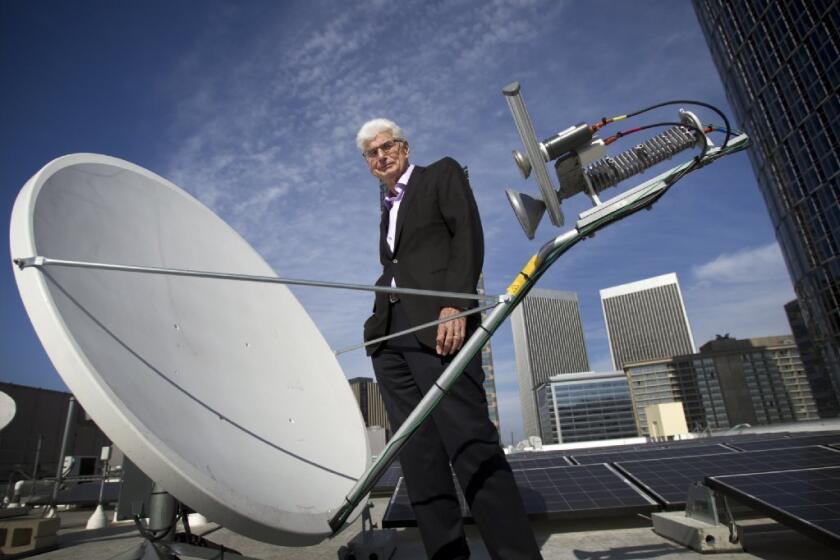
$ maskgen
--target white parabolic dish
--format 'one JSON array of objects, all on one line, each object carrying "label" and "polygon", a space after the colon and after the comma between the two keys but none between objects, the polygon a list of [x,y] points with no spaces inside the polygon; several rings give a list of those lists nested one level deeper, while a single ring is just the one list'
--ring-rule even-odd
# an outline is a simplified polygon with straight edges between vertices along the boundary
[{"label": "white parabolic dish", "polygon": [[0,391],[0,430],[4,429],[14,419],[16,412],[16,404],[13,398],[4,392]]},{"label": "white parabolic dish", "polygon": [[[180,500],[209,518],[247,536],[272,543],[301,546],[318,542],[330,534],[328,520],[370,462],[364,422],[338,362],[307,313],[285,285],[51,266],[14,271],[22,299],[40,340],[62,378],[97,424],[142,470]],[[26,183],[16,199],[11,222],[11,257],[41,256],[58,259],[273,276],[274,272],[249,244],[205,206],[167,180],[126,161],[96,154],[74,154],[51,161]]]}]

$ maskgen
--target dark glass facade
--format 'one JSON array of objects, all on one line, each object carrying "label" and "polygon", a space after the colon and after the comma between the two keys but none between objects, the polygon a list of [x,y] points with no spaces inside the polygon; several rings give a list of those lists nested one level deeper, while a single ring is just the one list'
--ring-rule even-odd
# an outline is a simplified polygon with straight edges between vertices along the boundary
[{"label": "dark glass facade", "polygon": [[812,341],[808,328],[804,321],[798,300],[793,300],[784,305],[790,327],[796,342],[809,384],[812,391],[818,415],[823,418],[836,417],[840,411],[840,404],[831,384],[831,379],[822,355]]},{"label": "dark glass facade", "polygon": [[[694,0],[694,6],[729,99],[742,126],[755,143],[749,154],[799,300],[809,339],[820,353],[835,394],[840,393],[840,95],[840,0],[787,0],[783,2],[767,0]],[[809,372],[813,378],[821,372]]]},{"label": "dark glass facade", "polygon": [[[729,423],[732,427],[740,424],[759,425],[796,421],[796,415],[791,398],[774,355],[766,346],[758,344],[752,340],[742,340],[726,337],[722,337],[708,342],[701,347],[699,353],[690,358],[694,363],[695,370],[699,371],[702,363],[707,369],[707,373],[715,377],[719,383]],[[686,357],[676,357],[678,361]],[[766,339],[754,339],[761,342]]]}]

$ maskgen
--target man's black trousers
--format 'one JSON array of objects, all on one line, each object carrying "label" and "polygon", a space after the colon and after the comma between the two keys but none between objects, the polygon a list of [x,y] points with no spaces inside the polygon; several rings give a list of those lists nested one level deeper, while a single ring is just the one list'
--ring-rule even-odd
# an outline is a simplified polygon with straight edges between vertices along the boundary
[{"label": "man's black trousers", "polygon": [[[408,492],[428,557],[434,560],[467,558],[469,554],[463,530],[461,513],[450,468],[451,463],[491,558],[510,560],[541,558],[540,554],[509,466],[500,447],[498,433],[488,416],[486,397],[483,387],[484,373],[477,355],[426,421],[401,451],[400,460]],[[407,334],[387,341],[371,358],[393,431],[397,429],[433,385],[451,359],[438,356],[434,351],[421,345],[413,334]],[[400,303],[391,304],[389,333],[410,328],[409,323]]]}]

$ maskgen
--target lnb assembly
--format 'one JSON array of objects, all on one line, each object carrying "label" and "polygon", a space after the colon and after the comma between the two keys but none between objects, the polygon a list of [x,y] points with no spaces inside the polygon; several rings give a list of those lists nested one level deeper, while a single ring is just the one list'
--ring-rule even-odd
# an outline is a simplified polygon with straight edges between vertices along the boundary
[{"label": "lnb assembly", "polygon": [[[593,124],[579,123],[538,142],[517,81],[502,89],[525,149],[524,152],[513,150],[514,162],[524,179],[534,175],[542,197],[533,197],[512,189],[506,189],[507,197],[527,237],[531,240],[544,213],[556,227],[564,224],[564,218],[561,209],[561,201],[581,193],[585,193],[596,207],[601,205],[600,193],[690,148],[700,149],[699,161],[713,145],[707,134],[712,131],[726,132],[725,148],[731,133],[728,121],[720,110],[705,103],[694,101],[668,101],[627,114],[603,119]],[[678,118],[671,122],[657,122],[621,131],[602,139],[597,133],[606,126],[664,106],[680,104],[693,104],[713,109],[724,120],[725,128],[703,124],[695,114],[685,109],[679,109]],[[654,127],[667,127],[664,131],[614,156],[607,155],[608,146],[622,137]],[[547,170],[547,163],[552,162],[560,188],[555,188]]]}]

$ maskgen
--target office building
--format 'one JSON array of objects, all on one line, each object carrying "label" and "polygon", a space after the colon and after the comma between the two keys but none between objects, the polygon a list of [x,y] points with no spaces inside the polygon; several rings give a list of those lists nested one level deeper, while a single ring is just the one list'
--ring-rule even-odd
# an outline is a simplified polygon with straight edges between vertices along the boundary
[{"label": "office building", "polygon": [[553,376],[536,390],[543,443],[566,443],[638,437],[627,380],[623,372],[585,372]]},{"label": "office building", "polygon": [[824,418],[836,417],[840,412],[840,403],[838,403],[838,397],[833,388],[830,375],[823,356],[812,340],[803,316],[798,300],[795,299],[785,304],[784,308],[803,364],[819,417]]},{"label": "office building", "polygon": [[676,274],[672,273],[600,290],[600,294],[614,370],[622,370],[626,364],[691,353],[695,351],[694,343]]},{"label": "office building", "polygon": [[722,392],[716,373],[713,359],[687,355],[627,364],[625,368],[634,408],[639,435],[647,437],[651,436],[647,414],[649,407],[659,404],[677,402],[681,403],[688,429],[693,432],[714,431],[728,428],[730,425]]},{"label": "office building", "polygon": [[[0,480],[14,482],[25,479],[36,479],[56,476],[62,440],[67,419],[71,393],[0,382],[0,389],[14,400],[16,408],[15,416],[0,434]],[[100,456],[102,448],[112,443],[86,413],[79,403],[74,401],[67,446],[67,456],[72,458],[72,472],[77,475],[93,475],[98,473],[101,466]],[[112,461],[112,465],[121,464],[121,452],[119,461]]]},{"label": "office building", "polygon": [[364,377],[357,377],[348,380],[352,391],[358,403],[366,426],[380,426],[386,430],[386,437],[390,436],[391,429],[383,399],[377,383],[373,379]]},{"label": "office building", "polygon": [[796,421],[792,402],[788,394],[780,372],[772,355],[764,346],[756,346],[751,340],[743,340],[727,337],[719,337],[701,346],[699,356],[713,361],[716,375],[720,383],[729,419],[732,425],[745,424],[754,425]]},{"label": "office building", "polygon": [[799,421],[815,420],[819,418],[816,405],[794,337],[791,335],[754,338],[748,339],[754,347],[763,347],[773,360],[780,374],[794,411],[795,419]]},{"label": "office building", "polygon": [[576,293],[541,289],[532,289],[519,306],[512,312],[511,321],[525,437],[539,436],[546,440],[541,432],[538,411],[536,390],[556,375],[589,371],[589,365]]},{"label": "office building", "polygon": [[[493,365],[491,342],[488,340],[481,352],[481,359],[482,367],[485,376],[484,381],[484,388],[487,400],[488,412],[490,419],[493,423],[498,431],[500,431],[500,425],[497,396],[495,382],[495,371]],[[483,272],[479,278],[477,289],[479,294],[485,294]],[[482,319],[489,313],[485,311],[482,314]]]},{"label": "office building", "polygon": [[[810,372],[811,376],[828,374],[835,395],[840,394],[840,97],[840,0],[766,2],[694,0],[695,10],[739,124],[751,137],[753,144],[749,154],[795,289],[810,342],[822,357],[825,368]],[[836,403],[829,408],[818,384],[812,383],[822,414],[838,415]]]}]

